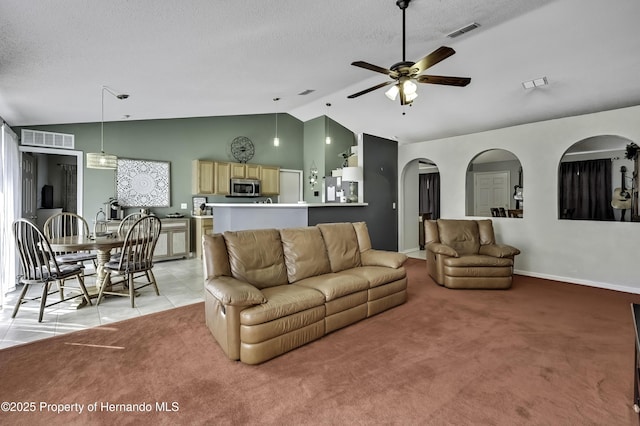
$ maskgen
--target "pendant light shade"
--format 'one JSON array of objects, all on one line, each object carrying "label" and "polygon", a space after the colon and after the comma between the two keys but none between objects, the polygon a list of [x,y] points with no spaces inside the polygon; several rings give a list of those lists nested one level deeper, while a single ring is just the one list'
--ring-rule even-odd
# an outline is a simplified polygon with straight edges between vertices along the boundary
[{"label": "pendant light shade", "polygon": [[275,136],[273,140],[273,144],[276,148],[277,147],[280,145],[280,141],[278,135],[278,113],[276,113],[275,122]]},{"label": "pendant light shade", "polygon": [[100,169],[115,170],[117,167],[117,156],[109,154],[106,154],[103,150],[99,153],[87,153],[86,160],[87,168],[96,169]]},{"label": "pendant light shade", "polygon": [[104,153],[104,93],[106,91],[115,97],[119,100],[127,99],[130,96],[126,94],[118,94],[106,86],[102,86],[101,101],[102,108],[101,109],[101,149],[100,153],[87,153],[86,160],[87,168],[94,169],[115,170],[117,167],[117,156],[110,154]]}]

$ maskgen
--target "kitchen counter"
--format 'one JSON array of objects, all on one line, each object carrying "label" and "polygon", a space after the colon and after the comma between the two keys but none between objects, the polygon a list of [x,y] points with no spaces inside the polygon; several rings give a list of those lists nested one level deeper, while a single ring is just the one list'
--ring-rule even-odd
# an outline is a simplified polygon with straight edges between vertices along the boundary
[{"label": "kitchen counter", "polygon": [[254,229],[305,227],[309,225],[309,209],[325,207],[360,207],[367,206],[367,203],[274,203],[206,203],[206,206],[212,208],[215,221],[214,229],[216,233],[222,233],[226,231],[232,231]]}]

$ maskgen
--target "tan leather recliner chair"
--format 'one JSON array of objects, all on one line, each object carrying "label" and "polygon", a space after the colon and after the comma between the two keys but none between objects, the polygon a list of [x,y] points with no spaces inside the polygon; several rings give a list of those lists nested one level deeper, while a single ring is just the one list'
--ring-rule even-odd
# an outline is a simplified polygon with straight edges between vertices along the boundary
[{"label": "tan leather recliner chair", "polygon": [[509,245],[496,244],[491,220],[460,220],[440,219],[436,221],[424,221],[425,235],[425,246],[427,258],[427,269],[430,276],[439,284],[449,288],[482,289],[502,289],[511,288],[514,256],[521,252],[517,249]]}]

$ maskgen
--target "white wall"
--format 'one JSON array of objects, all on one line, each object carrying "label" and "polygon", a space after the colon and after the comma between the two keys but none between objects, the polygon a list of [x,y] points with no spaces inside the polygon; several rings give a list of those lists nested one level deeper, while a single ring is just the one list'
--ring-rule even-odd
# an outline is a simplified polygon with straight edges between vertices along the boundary
[{"label": "white wall", "polygon": [[[405,173],[405,168],[416,158],[428,158],[438,165],[441,178],[441,217],[446,218],[465,218],[465,179],[468,163],[480,152],[494,148],[508,149],[521,161],[525,186],[525,213],[523,219],[493,218],[497,241],[517,246],[523,253],[516,258],[516,273],[631,292],[640,294],[640,277],[636,264],[640,256],[640,223],[579,221],[558,220],[558,164],[565,150],[574,143],[588,137],[600,135],[618,135],[640,144],[640,106],[627,108],[512,127],[480,133],[399,146],[398,165],[400,172],[399,205],[401,218],[417,216],[417,209],[413,215],[414,203],[406,200],[417,195],[405,181],[411,173]],[[414,226],[400,223],[399,236],[400,251],[415,248]]]}]

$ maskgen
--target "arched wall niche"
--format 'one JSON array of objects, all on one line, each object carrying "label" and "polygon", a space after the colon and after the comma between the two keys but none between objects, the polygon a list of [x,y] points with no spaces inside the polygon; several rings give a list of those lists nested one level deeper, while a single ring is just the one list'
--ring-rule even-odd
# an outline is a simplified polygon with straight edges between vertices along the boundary
[{"label": "arched wall niche", "polygon": [[466,175],[465,206],[466,216],[492,217],[501,217],[522,218],[524,214],[524,208],[523,173],[521,163],[517,156],[511,152],[503,149],[490,149],[477,154],[469,163]]},{"label": "arched wall niche", "polygon": [[[404,247],[409,247],[417,249],[421,247],[422,243],[422,234],[421,230],[422,222],[422,218],[421,213],[431,213],[430,217],[436,220],[439,216],[441,200],[439,182],[440,172],[437,164],[433,161],[426,157],[421,157],[408,162],[403,169],[401,173],[402,203],[402,217],[405,231],[406,239],[403,243]],[[424,200],[425,194],[420,195],[421,185],[421,180],[423,181],[422,186],[425,191],[427,197],[435,197],[430,203]],[[436,206],[428,211],[421,211],[421,197],[422,199],[423,210],[427,205]],[[429,188],[425,188],[426,182],[429,182]]]},{"label": "arched wall niche", "polygon": [[622,136],[609,134],[593,136],[577,141],[564,152],[558,165],[558,218],[564,220],[621,221],[640,222],[638,206],[638,160],[637,145],[631,140]]}]

